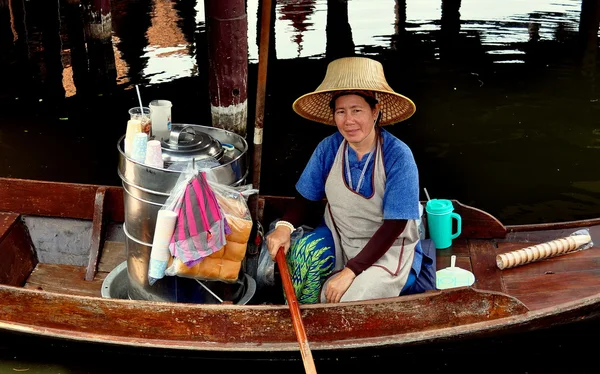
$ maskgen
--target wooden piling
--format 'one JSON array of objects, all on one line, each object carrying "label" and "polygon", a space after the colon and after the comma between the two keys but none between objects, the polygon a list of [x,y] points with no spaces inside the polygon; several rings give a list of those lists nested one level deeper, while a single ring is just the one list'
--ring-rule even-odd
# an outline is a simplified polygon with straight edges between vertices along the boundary
[{"label": "wooden piling", "polygon": [[598,37],[598,32],[600,24],[600,1],[582,0],[580,17],[579,30],[581,57],[581,74],[583,78],[587,80],[589,87],[589,93],[596,99],[595,91],[597,71]]},{"label": "wooden piling", "polygon": [[328,0],[327,2],[326,51],[326,56],[328,61],[343,57],[347,57],[355,55],[355,45],[353,41],[352,30],[349,22],[348,13],[348,0]]},{"label": "wooden piling", "polygon": [[41,41],[43,48],[40,65],[44,84],[44,98],[49,108],[56,108],[62,106],[65,96],[65,91],[63,85],[63,67],[61,54],[62,50],[62,41],[60,31],[60,4],[58,0],[51,0],[47,1],[39,1],[33,4],[39,6],[38,11],[41,15],[37,16],[40,26]]},{"label": "wooden piling", "polygon": [[110,90],[116,83],[116,70],[114,52],[112,42],[112,28],[111,5],[110,0],[82,0],[82,4],[84,9],[84,16],[89,60],[89,69],[91,81],[100,92]]},{"label": "wooden piling", "polygon": [[212,126],[234,132],[245,137],[247,132],[247,90],[248,68],[247,18],[245,0],[205,0],[206,31],[208,43],[209,77],[209,90],[211,105]]},{"label": "wooden piling", "polygon": [[[263,129],[264,121],[264,113],[266,97],[266,88],[268,58],[269,60],[272,0],[264,0],[261,4],[259,55],[258,70],[258,77],[256,97],[256,104],[254,128],[253,145],[252,184],[255,189],[260,189],[261,162],[262,154]],[[258,197],[253,195],[249,202],[252,217],[255,221],[258,220]]]},{"label": "wooden piling", "polygon": [[83,97],[88,92],[89,88],[88,75],[88,57],[85,39],[84,25],[82,16],[80,0],[67,0],[65,6],[65,16],[66,20],[72,69],[73,73],[73,79],[77,94]]}]

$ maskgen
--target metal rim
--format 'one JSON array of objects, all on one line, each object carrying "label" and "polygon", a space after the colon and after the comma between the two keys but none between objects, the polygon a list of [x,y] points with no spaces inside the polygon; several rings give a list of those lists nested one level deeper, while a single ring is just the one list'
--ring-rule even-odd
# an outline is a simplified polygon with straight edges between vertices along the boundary
[{"label": "metal rim", "polygon": [[118,169],[118,174],[123,183],[124,183],[130,186],[138,189],[144,192],[161,196],[165,196],[166,197],[170,196],[170,193],[166,193],[152,190],[145,188],[129,182],[122,174]]},{"label": "metal rim", "polygon": [[129,233],[126,228],[126,224],[124,222],[122,226],[125,235],[126,235],[127,238],[135,242],[135,243],[149,247],[152,247],[152,244],[147,243],[142,241],[135,238],[130,234]]},{"label": "metal rim", "polygon": [[[117,143],[117,149],[120,154],[128,161],[138,165],[152,169],[170,173],[181,173],[181,171],[172,170],[163,168],[159,168],[151,166],[145,165],[126,156],[121,146],[126,135],[122,135],[119,139]],[[223,168],[232,164],[241,159],[243,155],[247,154],[249,148],[246,139],[230,131],[222,129],[217,130],[222,131],[230,135],[239,137],[240,140],[244,146],[244,149],[240,150],[242,151],[237,157],[226,163],[214,168],[215,169]],[[198,125],[193,124],[190,126],[196,126],[202,128],[207,128],[209,127]],[[185,125],[184,123],[180,125]]]}]

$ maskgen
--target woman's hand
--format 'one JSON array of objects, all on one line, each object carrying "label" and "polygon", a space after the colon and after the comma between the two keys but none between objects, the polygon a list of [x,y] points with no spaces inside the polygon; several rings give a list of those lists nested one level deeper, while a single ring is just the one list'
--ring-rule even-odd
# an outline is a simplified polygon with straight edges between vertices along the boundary
[{"label": "woman's hand", "polygon": [[343,270],[333,276],[327,283],[325,293],[326,301],[330,303],[338,303],[341,299],[352,283],[356,276],[353,271],[348,268],[344,268]]},{"label": "woman's hand", "polygon": [[284,226],[280,226],[273,230],[266,238],[267,246],[270,256],[274,262],[277,253],[280,247],[283,247],[284,253],[286,255],[290,247],[291,237],[291,231],[288,227]]}]

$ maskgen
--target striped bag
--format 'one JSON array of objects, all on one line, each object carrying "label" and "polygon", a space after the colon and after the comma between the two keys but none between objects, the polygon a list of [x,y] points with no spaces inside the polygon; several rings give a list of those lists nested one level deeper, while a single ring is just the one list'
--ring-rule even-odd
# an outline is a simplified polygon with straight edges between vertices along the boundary
[{"label": "striped bag", "polygon": [[177,220],[169,248],[172,255],[182,261],[186,266],[191,267],[218,250],[222,249],[226,242],[226,237],[231,231],[226,219],[217,201],[214,193],[208,183],[204,172],[199,172],[197,176],[190,179],[183,193],[178,199],[173,210],[177,215]]}]

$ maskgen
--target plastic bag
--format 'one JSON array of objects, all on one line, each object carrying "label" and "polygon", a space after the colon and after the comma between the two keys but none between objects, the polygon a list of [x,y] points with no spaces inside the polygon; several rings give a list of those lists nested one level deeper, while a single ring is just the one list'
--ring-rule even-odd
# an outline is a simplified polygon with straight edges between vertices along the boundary
[{"label": "plastic bag", "polygon": [[[257,277],[256,281],[257,285],[257,289],[261,289],[265,287],[275,286],[275,263],[271,258],[267,247],[266,240],[263,240],[261,246],[257,268]],[[292,232],[291,237],[291,242],[290,246],[293,246],[295,242],[301,238],[304,234],[310,232],[312,229],[306,226],[301,226]],[[275,228],[275,224],[280,220],[275,220],[270,225],[267,235],[273,232]]]},{"label": "plastic bag", "polygon": [[191,178],[186,185],[183,195],[176,204],[173,210],[178,214],[176,226],[169,247],[172,255],[178,258],[188,266],[192,266],[213,253],[220,250],[226,243],[226,235],[230,233],[229,225],[220,207],[214,192],[209,185],[204,172],[199,172],[196,176]]},{"label": "plastic bag", "polygon": [[185,266],[180,259],[174,258],[166,270],[166,275],[174,275],[202,280],[218,280],[228,282],[235,282],[238,278],[242,262],[246,255],[247,245],[253,225],[251,215],[247,203],[248,196],[258,191],[247,185],[240,187],[232,187],[209,180],[208,184],[214,193],[220,208],[224,215],[230,229],[230,233],[226,235],[226,244],[220,249],[193,266]]},{"label": "plastic bag", "polygon": [[182,199],[186,187],[189,180],[197,175],[198,171],[194,169],[190,161],[184,170],[180,175],[177,181],[165,203],[158,213],[156,222],[148,272],[149,285],[153,285],[158,279],[162,279],[166,274],[166,269],[171,259],[171,254],[169,246],[175,226],[177,215],[174,211],[178,201]]},{"label": "plastic bag", "polygon": [[[176,221],[174,229],[171,229],[171,239],[168,247],[171,256],[177,261],[190,268],[222,249],[226,243],[226,235],[232,233],[223,212],[220,207],[212,187],[209,186],[205,173],[196,171],[190,161],[188,168],[181,175],[161,210],[176,213]],[[168,274],[165,264],[165,257],[164,248],[156,247],[158,253],[155,257],[155,264],[149,267],[149,282]],[[157,220],[156,233],[164,231]],[[151,253],[151,264],[153,255],[154,249]],[[166,258],[167,266],[170,259]]]}]

